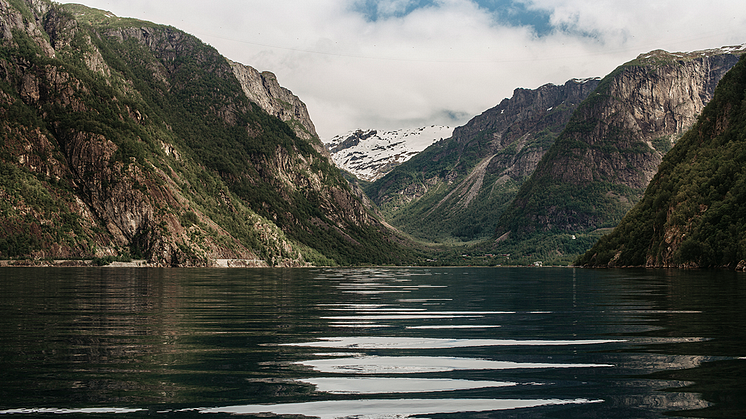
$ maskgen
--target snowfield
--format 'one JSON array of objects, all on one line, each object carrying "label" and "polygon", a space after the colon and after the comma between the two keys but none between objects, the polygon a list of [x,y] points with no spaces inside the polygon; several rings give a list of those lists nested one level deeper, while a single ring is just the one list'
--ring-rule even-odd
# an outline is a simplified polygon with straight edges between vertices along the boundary
[{"label": "snowfield", "polygon": [[408,160],[434,143],[451,137],[454,127],[433,125],[428,127],[388,131],[366,130],[358,130],[334,137],[324,145],[330,150],[334,162],[338,167],[352,173],[360,179],[368,181],[374,181],[382,177],[395,167]]}]

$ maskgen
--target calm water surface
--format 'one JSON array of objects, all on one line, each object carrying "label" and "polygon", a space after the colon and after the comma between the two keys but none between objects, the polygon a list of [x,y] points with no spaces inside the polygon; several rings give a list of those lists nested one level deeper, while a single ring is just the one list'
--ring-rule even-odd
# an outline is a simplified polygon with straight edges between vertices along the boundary
[{"label": "calm water surface", "polygon": [[0,269],[0,340],[0,415],[10,417],[190,417],[215,418],[242,415],[246,417],[397,418],[593,418],[746,417],[746,275],[728,272],[617,270],[603,271],[562,268],[406,268],[266,270],[73,268],[49,269]]}]

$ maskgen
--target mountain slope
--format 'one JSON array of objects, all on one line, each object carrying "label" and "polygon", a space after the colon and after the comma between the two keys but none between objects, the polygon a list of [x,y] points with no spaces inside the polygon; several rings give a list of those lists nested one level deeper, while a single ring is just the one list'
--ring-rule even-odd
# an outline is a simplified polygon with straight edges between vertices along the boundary
[{"label": "mountain slope", "polygon": [[450,126],[433,126],[414,129],[405,129],[389,131],[365,130],[358,130],[334,137],[326,144],[336,165],[341,168],[353,174],[360,179],[366,181],[375,181],[389,172],[395,167],[408,160],[435,142],[450,137],[453,131]]},{"label": "mountain slope", "polygon": [[[0,1],[0,115],[0,169],[4,174],[0,190],[3,200],[0,221],[0,257],[60,258],[142,256],[155,265],[211,265],[222,259],[238,259],[249,265],[284,265],[375,263],[396,263],[407,257],[388,230],[369,214],[328,159],[301,102],[267,74],[261,75],[261,89],[246,81],[247,67],[232,63],[194,37],[173,28],[116,16],[77,5],[57,5],[45,0]],[[279,102],[291,112],[273,110]]]},{"label": "mountain slope", "polygon": [[516,89],[513,96],[454,130],[452,137],[436,143],[366,188],[366,192],[379,206],[390,222],[407,233],[426,240],[470,240],[489,237],[494,231],[497,219],[512,199],[523,181],[532,173],[535,166],[566,124],[575,108],[598,84],[598,79],[572,80],[561,86],[549,84],[536,89]]},{"label": "mountain slope", "polygon": [[305,104],[289,90],[279,85],[276,77],[273,73],[266,71],[261,73],[253,68],[237,62],[229,61],[235,75],[248,99],[252,102],[260,106],[263,110],[287,123],[299,138],[310,142],[313,147],[322,155],[328,156],[328,152],[321,142],[309,115]]},{"label": "mountain slope", "polygon": [[649,185],[642,200],[629,212],[611,234],[604,237],[590,250],[578,260],[576,264],[598,266],[737,267],[743,268],[746,264],[746,241],[743,237],[746,230],[746,106],[746,62],[743,58],[722,80],[718,86],[713,100],[707,105],[698,121],[664,158],[659,171]]},{"label": "mountain slope", "polygon": [[520,243],[520,251],[547,258],[576,253],[580,244],[569,237],[591,232],[596,229],[615,226],[629,209],[641,198],[645,188],[656,172],[662,157],[670,148],[673,141],[692,125],[712,96],[718,81],[738,60],[739,47],[677,54],[658,51],[644,54],[633,61],[621,66],[602,80],[597,89],[579,106],[565,129],[520,191],[499,222],[496,232],[501,241],[497,248],[517,250]]}]

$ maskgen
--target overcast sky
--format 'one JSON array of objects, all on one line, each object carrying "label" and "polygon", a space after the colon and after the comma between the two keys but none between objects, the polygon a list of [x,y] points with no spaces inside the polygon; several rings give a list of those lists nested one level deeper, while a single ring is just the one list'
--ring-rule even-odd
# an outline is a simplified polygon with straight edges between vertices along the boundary
[{"label": "overcast sky", "polygon": [[307,0],[80,0],[84,5],[110,11],[121,17],[133,17],[179,28],[202,39],[230,59],[276,74],[280,83],[305,101],[322,141],[357,128],[396,129],[436,124],[458,126],[510,96],[516,87],[535,88],[547,83],[562,84],[572,78],[603,77],[617,66],[649,50],[688,51],[746,43],[746,0]]}]

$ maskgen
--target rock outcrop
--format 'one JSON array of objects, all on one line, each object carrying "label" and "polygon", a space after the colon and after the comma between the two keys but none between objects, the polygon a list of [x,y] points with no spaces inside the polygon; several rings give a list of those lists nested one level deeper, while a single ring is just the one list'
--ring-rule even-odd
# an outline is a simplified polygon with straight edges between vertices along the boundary
[{"label": "rock outcrop", "polygon": [[260,72],[252,67],[236,62],[230,61],[230,65],[246,96],[268,113],[277,117],[291,126],[298,137],[311,142],[319,153],[328,156],[328,152],[321,143],[305,104],[289,90],[281,86],[272,72]]}]

